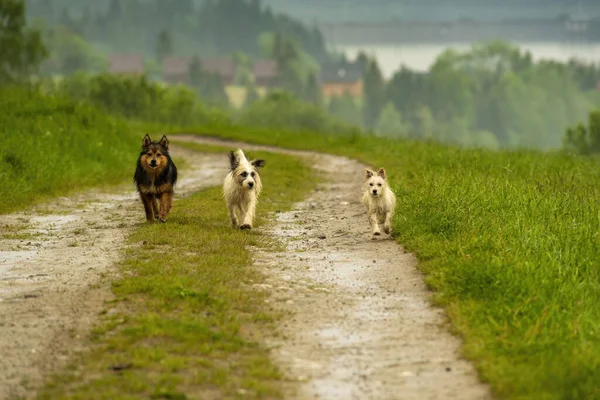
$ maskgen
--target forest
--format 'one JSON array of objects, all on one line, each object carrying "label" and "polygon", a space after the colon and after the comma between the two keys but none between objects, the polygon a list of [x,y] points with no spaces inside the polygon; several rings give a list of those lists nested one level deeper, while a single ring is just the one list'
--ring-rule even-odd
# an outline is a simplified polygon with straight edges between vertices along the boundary
[{"label": "forest", "polygon": [[[319,29],[282,14],[278,14],[259,1],[217,0],[199,4],[189,0],[170,3],[134,0],[123,3],[116,0],[105,2],[106,9],[89,3],[79,10],[64,2],[31,0],[28,13],[33,26],[39,28],[49,51],[49,60],[42,64],[42,74],[69,76],[77,72],[98,73],[105,71],[107,54],[143,49],[148,75],[160,76],[162,58],[168,55],[210,58],[218,55],[234,57],[237,65],[236,84],[247,90],[247,106],[259,97],[248,71],[254,59],[271,59],[277,62],[279,87],[270,90],[287,90],[297,97],[327,111],[332,117],[380,136],[404,137],[492,148],[529,148],[554,149],[563,146],[566,128],[585,120],[589,112],[600,105],[600,95],[597,84],[600,80],[600,66],[573,60],[567,63],[533,60],[530,54],[509,43],[475,43],[470,51],[460,53],[450,49],[440,55],[427,73],[417,72],[400,65],[390,80],[384,80],[376,59],[361,52],[355,61],[328,50]],[[321,71],[332,66],[343,66],[359,64],[363,73],[364,93],[360,99],[347,95],[326,97],[320,92]],[[229,108],[224,86],[215,75],[205,74],[196,67],[189,72],[188,85],[194,88],[203,103]]]}]

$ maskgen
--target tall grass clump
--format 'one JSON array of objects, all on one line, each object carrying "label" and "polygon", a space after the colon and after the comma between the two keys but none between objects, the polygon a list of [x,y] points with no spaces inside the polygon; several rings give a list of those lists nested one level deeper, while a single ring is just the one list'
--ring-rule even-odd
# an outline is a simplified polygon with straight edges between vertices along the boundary
[{"label": "tall grass clump", "polygon": [[140,139],[131,135],[124,120],[110,115],[91,106],[60,96],[41,94],[37,88],[14,87],[0,87],[0,135],[2,142],[0,153],[0,214],[31,204],[40,198],[61,195],[68,191],[103,184],[119,183],[131,175]]}]

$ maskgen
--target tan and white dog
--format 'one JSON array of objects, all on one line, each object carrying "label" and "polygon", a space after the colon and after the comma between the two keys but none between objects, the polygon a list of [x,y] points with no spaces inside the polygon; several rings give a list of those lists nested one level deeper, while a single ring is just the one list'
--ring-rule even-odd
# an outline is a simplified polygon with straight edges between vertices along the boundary
[{"label": "tan and white dog", "polygon": [[262,184],[258,170],[258,168],[265,166],[265,160],[260,159],[256,160],[248,161],[244,153],[241,149],[237,149],[235,153],[232,150],[229,155],[230,167],[231,170],[225,178],[223,188],[223,192],[228,209],[231,222],[233,228],[247,229],[251,229],[254,221],[257,202],[262,188]]},{"label": "tan and white dog", "polygon": [[372,234],[376,236],[381,235],[379,224],[383,224],[383,229],[385,233],[390,234],[392,219],[395,209],[396,203],[396,199],[395,195],[389,186],[384,168],[380,168],[377,172],[365,168],[365,190],[362,199],[363,203],[367,209],[368,217],[372,230]]}]

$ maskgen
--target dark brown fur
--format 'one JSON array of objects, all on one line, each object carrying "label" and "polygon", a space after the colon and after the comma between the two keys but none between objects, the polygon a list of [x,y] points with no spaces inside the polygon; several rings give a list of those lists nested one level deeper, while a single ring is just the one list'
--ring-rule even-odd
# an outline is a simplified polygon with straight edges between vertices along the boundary
[{"label": "dark brown fur", "polygon": [[173,198],[174,186],[177,180],[177,169],[168,152],[169,144],[167,137],[163,135],[159,142],[153,142],[150,137],[147,133],[142,142],[142,151],[138,158],[137,167],[134,176],[134,181],[145,209],[147,222],[153,222],[156,218],[162,222],[166,222],[168,214],[172,206]]}]

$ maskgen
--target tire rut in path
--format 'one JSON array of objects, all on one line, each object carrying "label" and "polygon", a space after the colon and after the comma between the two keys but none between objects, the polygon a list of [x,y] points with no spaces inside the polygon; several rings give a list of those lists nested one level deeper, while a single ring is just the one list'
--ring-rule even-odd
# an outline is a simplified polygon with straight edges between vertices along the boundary
[{"label": "tire rut in path", "polygon": [[[145,223],[143,208],[132,184],[106,191],[92,190],[55,200],[27,211],[2,216],[0,227],[0,399],[19,398],[32,398],[48,374],[58,371],[70,359],[86,347],[88,334],[103,308],[105,301],[112,297],[109,284],[111,276],[125,246],[126,238],[132,227]],[[176,187],[175,200],[205,187],[219,185],[227,169],[227,159],[221,154],[201,154],[173,146],[171,155],[185,158],[189,166],[183,170]],[[14,237],[10,236],[7,226],[23,226]]]},{"label": "tire rut in path", "polygon": [[[285,250],[280,252],[255,251],[255,265],[267,274],[267,282],[256,286],[273,293],[269,300],[275,309],[289,312],[281,327],[282,336],[268,339],[273,358],[285,372],[284,392],[287,399],[403,399],[407,400],[442,399],[490,399],[489,387],[479,382],[473,365],[460,357],[460,339],[450,334],[443,326],[446,320],[443,311],[430,305],[430,295],[416,266],[416,257],[407,253],[392,239],[384,238],[372,240],[365,210],[360,202],[364,165],[347,158],[254,145],[230,141],[228,146],[295,154],[305,157],[315,168],[324,173],[326,180],[307,200],[296,205],[292,211],[276,214],[278,219],[266,229],[285,244]],[[224,144],[220,140],[191,136],[183,136],[176,139],[209,144]],[[267,160],[267,168],[278,168]]]}]

